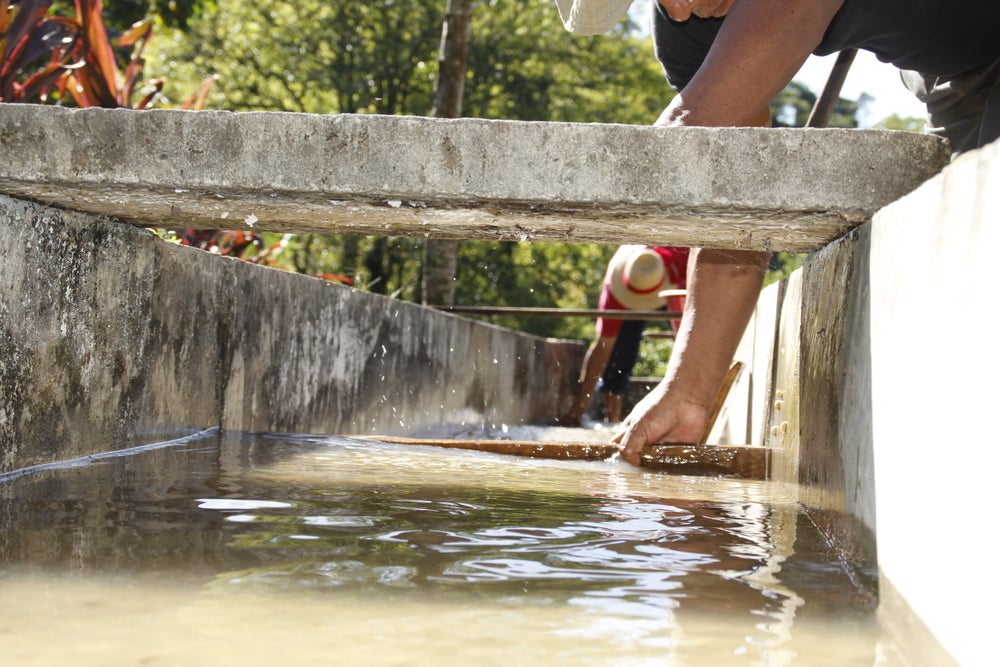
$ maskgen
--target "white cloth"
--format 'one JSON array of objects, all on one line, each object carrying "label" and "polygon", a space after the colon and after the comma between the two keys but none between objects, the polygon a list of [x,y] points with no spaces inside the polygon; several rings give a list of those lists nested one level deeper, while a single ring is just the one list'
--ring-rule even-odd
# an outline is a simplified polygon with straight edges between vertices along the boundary
[{"label": "white cloth", "polygon": [[596,35],[611,31],[626,12],[634,0],[556,0],[562,21],[567,30],[577,35]]}]

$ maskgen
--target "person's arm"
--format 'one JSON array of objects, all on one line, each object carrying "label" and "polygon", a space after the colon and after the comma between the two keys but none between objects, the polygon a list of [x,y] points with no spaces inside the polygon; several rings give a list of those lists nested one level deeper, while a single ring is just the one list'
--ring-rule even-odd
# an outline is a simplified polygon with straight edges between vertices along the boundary
[{"label": "person's arm", "polygon": [[692,254],[686,306],[664,378],[632,411],[622,423],[612,441],[621,445],[623,459],[639,466],[641,451],[646,444],[662,442],[679,443],[696,443],[700,440],[720,386],[755,306],[769,258],[769,253],[699,249]]},{"label": "person's arm", "polygon": [[558,423],[568,425],[578,425],[581,421],[586,412],[598,382],[609,362],[617,337],[598,335],[591,344],[585,354],[584,361],[578,380],[577,391],[573,404],[569,412],[559,419]]},{"label": "person's arm", "polygon": [[[690,82],[673,100],[656,123],[662,125],[723,126],[747,126],[767,108],[771,99],[786,86],[818,44],[843,0],[736,0],[731,6],[715,41],[704,62]],[[685,5],[684,0],[659,0],[671,16],[678,20],[677,5]],[[702,8],[711,9],[715,0],[704,0],[687,6],[697,15]]]},{"label": "person's arm", "polygon": [[[644,445],[657,442],[696,443],[701,439],[711,407],[759,296],[770,253],[700,249],[692,252],[686,308],[664,379],[637,405],[621,425],[612,440],[620,445],[623,459],[638,466]],[[769,124],[768,106],[770,99],[785,87],[817,44],[843,0],[735,0],[712,48],[696,75],[661,115],[658,125],[740,126]],[[675,20],[711,11],[724,11],[726,4],[711,0],[689,3],[684,0],[659,0]],[[675,13],[680,5],[690,13],[686,16]]]}]

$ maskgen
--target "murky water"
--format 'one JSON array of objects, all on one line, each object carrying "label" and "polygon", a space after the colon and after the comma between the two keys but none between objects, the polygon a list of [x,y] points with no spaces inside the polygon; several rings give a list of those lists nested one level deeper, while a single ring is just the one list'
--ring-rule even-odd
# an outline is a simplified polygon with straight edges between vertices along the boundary
[{"label": "murky water", "polygon": [[882,635],[855,569],[833,557],[811,522],[777,484],[651,474],[616,462],[560,462],[528,460],[480,453],[317,437],[219,435],[5,479],[0,490],[0,665],[54,665],[505,665],[696,666],[707,665],[899,665],[896,650]]}]

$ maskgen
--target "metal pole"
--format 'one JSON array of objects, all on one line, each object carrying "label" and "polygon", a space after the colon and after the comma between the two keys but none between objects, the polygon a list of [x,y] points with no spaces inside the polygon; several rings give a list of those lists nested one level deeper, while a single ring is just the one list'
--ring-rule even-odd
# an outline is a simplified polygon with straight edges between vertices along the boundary
[{"label": "metal pole", "polygon": [[644,311],[635,310],[631,311],[590,309],[572,309],[529,307],[456,306],[437,305],[432,307],[441,311],[459,314],[502,315],[521,317],[582,317],[595,318],[600,317],[612,319],[637,320],[656,320],[679,319],[683,313],[662,310]]},{"label": "metal pole", "polygon": [[827,126],[832,115],[848,72],[857,53],[857,49],[847,49],[839,53],[823,91],[814,106],[807,121],[806,126],[820,128]]}]

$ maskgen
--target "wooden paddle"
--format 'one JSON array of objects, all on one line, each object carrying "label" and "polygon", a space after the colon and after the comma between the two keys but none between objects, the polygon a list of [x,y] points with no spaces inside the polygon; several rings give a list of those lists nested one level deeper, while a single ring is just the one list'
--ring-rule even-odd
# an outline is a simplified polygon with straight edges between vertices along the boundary
[{"label": "wooden paddle", "polygon": [[[647,446],[642,453],[642,466],[649,469],[679,474],[710,476],[726,476],[746,479],[767,480],[770,460],[769,449],[758,447],[722,445],[660,444]],[[606,460],[618,452],[618,446],[608,443],[460,439],[422,439],[393,436],[365,435],[348,437],[405,445],[419,445],[480,451],[515,456],[561,460]]]}]

